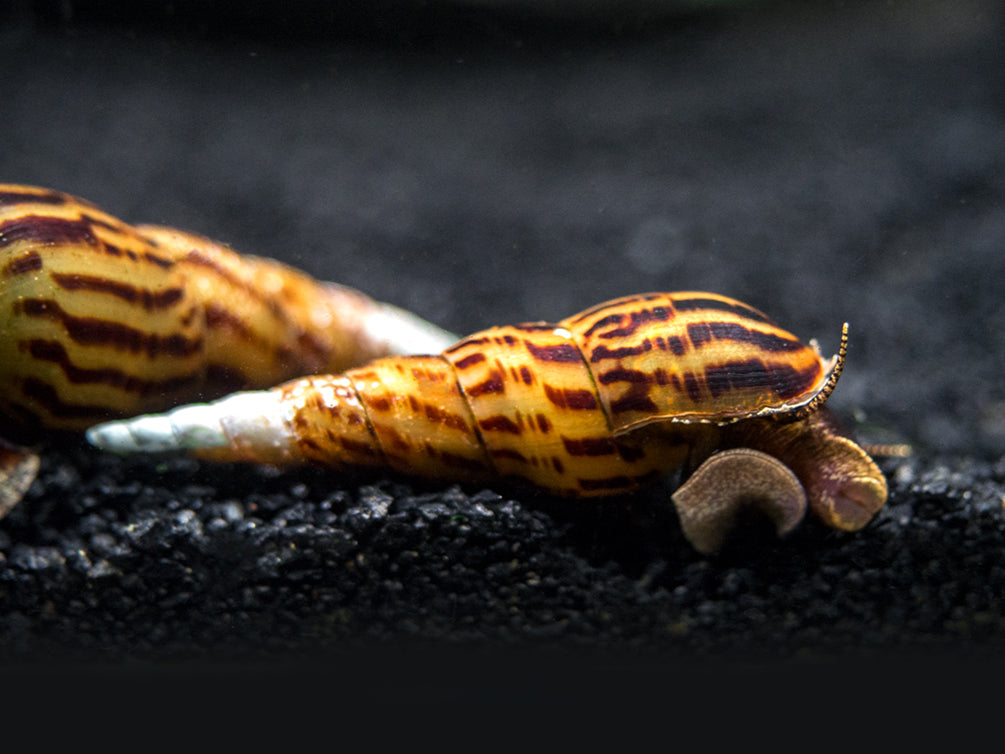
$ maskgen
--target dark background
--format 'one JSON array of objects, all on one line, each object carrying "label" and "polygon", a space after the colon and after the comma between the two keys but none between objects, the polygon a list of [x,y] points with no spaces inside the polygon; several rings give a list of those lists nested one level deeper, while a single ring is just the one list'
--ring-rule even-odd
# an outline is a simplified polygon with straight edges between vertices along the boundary
[{"label": "dark background", "polygon": [[511,491],[422,485],[406,479],[342,479],[330,474],[211,467],[184,460],[118,459],[73,446],[51,450],[25,503],[0,524],[0,651],[8,661],[253,662],[396,652],[530,652],[534,662],[594,653],[647,658],[825,663],[846,656],[988,657],[1004,649],[1005,359],[1005,7],[994,1],[723,3],[322,3],[75,2],[13,2],[0,15],[0,179],[77,193],[127,221],[164,223],[204,233],[246,252],[272,256],[407,308],[461,334],[496,324],[563,317],[614,296],[652,290],[706,289],[738,297],[833,353],[844,320],[852,325],[847,367],[830,405],[869,439],[911,442],[912,459],[883,462],[892,486],[889,505],[863,533],[841,536],[810,522],[781,544],[754,528],[716,559],[689,551],[666,504],[668,486],[625,500],[575,506]]}]

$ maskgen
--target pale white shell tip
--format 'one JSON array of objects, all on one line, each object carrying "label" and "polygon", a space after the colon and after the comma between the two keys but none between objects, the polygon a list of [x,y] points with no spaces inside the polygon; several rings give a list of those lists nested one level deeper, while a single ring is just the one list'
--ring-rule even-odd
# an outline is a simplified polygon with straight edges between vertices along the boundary
[{"label": "pale white shell tip", "polygon": [[86,431],[86,438],[92,444],[104,450],[120,453],[149,452],[170,449],[171,445],[165,442],[165,429],[167,433],[167,438],[171,438],[170,422],[162,416],[152,416],[123,421],[109,422],[92,427]]},{"label": "pale white shell tip", "polygon": [[226,438],[212,410],[203,403],[180,408],[166,414],[146,415],[126,420],[109,422],[93,426],[85,432],[86,439],[93,445],[104,450],[119,453],[154,453],[216,447],[226,444]]}]

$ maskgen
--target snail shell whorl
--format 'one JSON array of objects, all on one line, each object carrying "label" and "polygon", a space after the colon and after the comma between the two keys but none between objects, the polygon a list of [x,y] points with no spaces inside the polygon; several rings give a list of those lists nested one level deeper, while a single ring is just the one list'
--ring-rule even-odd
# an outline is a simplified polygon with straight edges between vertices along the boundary
[{"label": "snail shell whorl", "polygon": [[571,332],[598,385],[598,394],[618,434],[651,423],[699,423],[720,425],[761,415],[785,414],[812,401],[824,388],[835,361],[823,362],[815,343],[804,344],[760,311],[733,298],[705,292],[690,291],[633,295],[611,301],[564,320],[561,325]]}]

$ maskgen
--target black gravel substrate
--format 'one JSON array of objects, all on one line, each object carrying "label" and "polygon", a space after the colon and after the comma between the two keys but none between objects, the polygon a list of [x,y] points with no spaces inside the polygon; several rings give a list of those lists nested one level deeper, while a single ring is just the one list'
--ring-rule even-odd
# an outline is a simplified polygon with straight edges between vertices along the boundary
[{"label": "black gravel substrate", "polygon": [[1002,649],[1005,569],[996,556],[1005,536],[1002,508],[1005,463],[936,459],[890,466],[891,501],[865,532],[837,535],[812,521],[788,541],[774,542],[768,530],[747,532],[716,559],[699,558],[686,546],[664,496],[655,494],[591,505],[508,497],[488,490],[422,489],[398,480],[344,487],[322,472],[278,474],[269,470],[218,469],[180,458],[157,464],[80,452],[47,455],[44,471],[23,505],[8,517],[2,534],[5,655],[87,657],[96,652],[134,658],[223,659],[312,656],[358,644],[427,641],[461,645],[548,646],[568,650],[599,647],[700,657],[817,659],[851,654],[928,649],[978,655]]},{"label": "black gravel substrate", "polygon": [[541,658],[626,657],[661,663],[708,661],[826,666],[849,659],[937,657],[971,664],[1005,657],[1005,380],[1005,12],[998,2],[743,4],[731,10],[660,14],[646,4],[629,16],[539,16],[530,3],[510,9],[419,3],[378,23],[355,11],[346,26],[312,2],[304,23],[275,6],[276,25],[257,25],[261,2],[228,35],[218,17],[183,3],[110,14],[108,3],[16,3],[0,36],[0,64],[19,75],[4,82],[0,178],[71,191],[128,220],[173,224],[225,240],[240,250],[273,256],[411,309],[458,332],[531,319],[554,320],[616,295],[651,290],[708,289],[740,297],[832,351],[843,320],[852,322],[848,365],[830,405],[871,439],[912,442],[913,457],[882,462],[892,489],[888,505],[863,532],[840,535],[811,520],[783,542],[754,526],[713,559],[696,555],[682,538],[667,496],[676,480],[632,498],[574,505],[506,488],[470,489],[397,478],[341,478],[329,473],[209,465],[185,459],[118,458],[72,444],[49,449],[25,501],[0,523],[0,659],[22,668],[38,663],[297,663],[400,656],[419,650]]}]

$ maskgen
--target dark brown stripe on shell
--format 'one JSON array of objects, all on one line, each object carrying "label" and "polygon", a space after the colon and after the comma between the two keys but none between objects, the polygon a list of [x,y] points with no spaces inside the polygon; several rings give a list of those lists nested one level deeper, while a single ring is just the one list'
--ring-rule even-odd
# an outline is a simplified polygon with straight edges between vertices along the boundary
[{"label": "dark brown stripe on shell", "polygon": [[730,312],[760,322],[774,324],[772,320],[763,313],[758,310],[739,302],[731,303],[711,298],[679,298],[673,297],[673,306],[678,311],[687,311],[708,310]]},{"label": "dark brown stripe on shell", "polygon": [[522,430],[520,426],[507,416],[503,415],[496,415],[491,417],[487,417],[478,421],[478,425],[480,429],[490,432],[501,432],[518,435],[522,434]]},{"label": "dark brown stripe on shell", "polygon": [[658,408],[645,392],[637,392],[633,390],[620,398],[611,402],[610,407],[612,414],[618,414],[632,412],[640,412],[654,414],[658,411]]},{"label": "dark brown stripe on shell", "polygon": [[655,380],[654,376],[642,370],[615,368],[603,373],[599,374],[597,379],[600,384],[607,385],[622,382],[637,385],[651,385]]},{"label": "dark brown stripe on shell", "polygon": [[677,336],[671,336],[666,339],[668,348],[674,355],[679,356],[683,355],[686,351],[686,345],[681,337]]},{"label": "dark brown stripe on shell", "polygon": [[33,339],[18,345],[36,359],[57,364],[70,384],[101,384],[116,388],[128,393],[137,393],[143,395],[171,393],[199,383],[202,378],[200,374],[190,374],[162,380],[146,380],[110,367],[96,369],[79,367],[72,362],[62,344],[57,341],[41,339]]},{"label": "dark brown stripe on shell", "polygon": [[629,312],[629,323],[621,327],[597,334],[599,338],[608,339],[632,336],[640,326],[654,322],[666,322],[672,317],[672,313],[664,306],[653,306],[655,307],[636,310]]},{"label": "dark brown stripe on shell", "polygon": [[[620,324],[624,316],[621,312],[608,315],[595,322],[583,335],[585,337],[590,337],[595,331],[611,325]],[[579,321],[578,319],[574,321]]]},{"label": "dark brown stripe on shell", "polygon": [[617,452],[614,442],[608,437],[573,439],[562,436],[561,439],[568,454],[574,456],[600,456],[613,455]]},{"label": "dark brown stripe on shell", "polygon": [[469,432],[470,428],[466,420],[461,416],[443,409],[433,404],[422,401],[423,412],[430,421],[461,432]]},{"label": "dark brown stripe on shell", "polygon": [[138,261],[142,256],[131,249],[124,249],[118,245],[107,242],[99,242],[93,247],[108,256],[117,257],[125,257],[134,262]]},{"label": "dark brown stripe on shell", "polygon": [[503,394],[505,391],[505,386],[501,375],[497,372],[492,372],[489,377],[481,382],[466,389],[467,396],[476,397],[487,394]]},{"label": "dark brown stripe on shell", "polygon": [[618,359],[641,355],[652,350],[652,344],[649,339],[645,339],[642,343],[637,346],[628,346],[610,349],[603,345],[599,345],[592,350],[590,356],[590,363],[596,363],[603,360],[610,359]]},{"label": "dark brown stripe on shell", "polygon": [[245,321],[224,307],[214,302],[209,302],[204,306],[205,323],[208,329],[225,329],[242,340],[253,342],[260,341]]},{"label": "dark brown stripe on shell", "polygon": [[806,393],[818,379],[820,371],[816,366],[800,371],[784,363],[766,363],[758,359],[750,359],[745,361],[732,361],[717,365],[712,365],[705,368],[705,382],[712,397],[716,398],[732,389],[741,390],[769,390],[786,400]]},{"label": "dark brown stripe on shell", "polygon": [[753,329],[747,328],[737,323],[723,322],[710,322],[708,326],[710,330],[712,337],[718,340],[726,340],[736,342],[749,343],[762,350],[773,353],[798,351],[807,347],[794,338],[787,338]]},{"label": "dark brown stripe on shell", "polygon": [[578,323],[607,309],[622,310],[626,307],[634,303],[664,299],[666,294],[658,293],[653,293],[649,294],[640,294],[628,296],[613,300],[597,304],[583,311],[564,321],[571,323]]},{"label": "dark brown stripe on shell", "polygon": [[165,355],[180,357],[189,356],[201,350],[203,345],[202,338],[190,339],[181,334],[161,335],[140,330],[118,322],[94,317],[80,317],[67,313],[57,302],[47,299],[25,299],[15,302],[14,311],[32,317],[44,318],[59,321],[71,339],[78,344],[92,346],[101,345],[136,353],[143,353],[150,357]]},{"label": "dark brown stripe on shell", "polygon": [[132,229],[127,226],[118,227],[95,218],[71,219],[38,215],[22,215],[0,223],[0,247],[18,242],[25,242],[48,246],[70,244],[84,244],[112,257],[125,257],[133,261],[146,261],[167,269],[175,264],[173,260],[146,250],[139,253],[131,249],[124,249],[110,242],[103,242],[94,234],[94,226],[99,225],[110,229],[114,232],[139,238],[146,245],[147,240],[133,235]]},{"label": "dark brown stripe on shell", "polygon": [[[161,256],[152,252],[146,251],[140,256],[146,261],[165,269],[172,267],[176,264],[175,260]],[[152,240],[145,239],[146,242],[156,246],[159,245]]]},{"label": "dark brown stripe on shell", "polygon": [[64,244],[83,243],[95,247],[100,243],[94,232],[91,223],[78,219],[77,220],[33,214],[19,216],[0,223],[0,246],[20,241],[42,244]]},{"label": "dark brown stripe on shell", "polygon": [[43,261],[41,255],[35,251],[29,251],[28,253],[21,255],[7,263],[3,268],[2,273],[3,277],[12,277],[38,271],[43,268]]},{"label": "dark brown stripe on shell", "polygon": [[456,353],[458,351],[470,346],[483,345],[489,342],[491,338],[485,337],[481,337],[477,338],[470,338],[462,340],[444,350],[444,354]]},{"label": "dark brown stripe on shell", "polygon": [[705,344],[711,341],[712,335],[711,330],[708,323],[703,322],[693,323],[688,324],[687,329],[688,337],[692,345],[695,349],[699,349]]},{"label": "dark brown stripe on shell", "polygon": [[558,344],[543,346],[538,346],[529,340],[524,340],[524,344],[533,358],[542,362],[573,363],[577,363],[581,361],[581,357],[578,348],[571,344]]},{"label": "dark brown stripe on shell", "polygon": [[81,219],[93,226],[100,227],[118,233],[122,233],[132,235],[136,230],[115,218],[108,217],[108,219],[97,217],[89,213],[81,213]]},{"label": "dark brown stripe on shell", "polygon": [[366,407],[382,413],[389,411],[392,406],[391,400],[385,396],[369,396],[366,403]]},{"label": "dark brown stripe on shell", "polygon": [[549,401],[560,408],[566,408],[574,410],[589,410],[596,409],[598,405],[596,397],[592,391],[581,389],[570,389],[558,388],[545,383],[544,388],[545,394]]},{"label": "dark brown stripe on shell", "polygon": [[479,363],[486,361],[486,357],[484,353],[473,353],[461,359],[454,363],[454,367],[457,369],[464,370]]},{"label": "dark brown stripe on shell", "polygon": [[[441,383],[445,381],[454,374],[453,370],[450,372],[431,369],[423,365],[418,367],[411,367],[410,371],[413,377],[417,381],[425,381],[436,384]],[[425,355],[405,355],[397,357],[397,363],[402,364],[406,364],[411,361],[414,362],[425,362],[429,357]],[[370,377],[364,377],[362,373],[358,376],[362,379],[372,380],[377,379],[374,372],[369,372]],[[438,359],[449,366],[449,362],[441,356]]]},{"label": "dark brown stripe on shell", "polygon": [[631,463],[645,457],[645,452],[643,448],[621,443],[617,443],[617,449],[620,456],[627,462]]},{"label": "dark brown stripe on shell", "polygon": [[138,304],[147,311],[169,308],[178,302],[185,294],[181,286],[155,292],[125,282],[112,280],[101,276],[59,273],[52,273],[52,279],[59,287],[69,291],[88,291],[112,295],[131,304]]},{"label": "dark brown stripe on shell", "polygon": [[696,403],[702,401],[702,395],[699,381],[692,372],[685,372],[683,376],[685,389],[689,398]]}]

